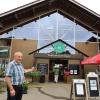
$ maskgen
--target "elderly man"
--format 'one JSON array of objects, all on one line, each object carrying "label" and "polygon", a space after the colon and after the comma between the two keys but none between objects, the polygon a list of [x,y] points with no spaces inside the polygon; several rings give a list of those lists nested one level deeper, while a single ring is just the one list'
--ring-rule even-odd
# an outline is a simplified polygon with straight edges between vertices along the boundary
[{"label": "elderly man", "polygon": [[5,80],[7,85],[7,100],[21,100],[22,98],[23,90],[22,85],[25,78],[24,77],[24,73],[26,72],[30,72],[35,70],[35,69],[33,66],[32,69],[24,69],[22,63],[21,65],[23,54],[20,52],[16,52],[14,55],[14,60],[10,62],[6,68],[5,72],[6,72]]}]

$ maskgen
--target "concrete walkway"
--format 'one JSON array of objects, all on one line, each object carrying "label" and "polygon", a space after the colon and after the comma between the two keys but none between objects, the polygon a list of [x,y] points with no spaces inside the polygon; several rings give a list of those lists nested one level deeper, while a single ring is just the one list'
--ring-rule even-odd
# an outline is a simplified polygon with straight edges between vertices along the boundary
[{"label": "concrete walkway", "polygon": [[[23,99],[21,100],[69,100],[70,96],[70,92],[71,86],[70,84],[58,83],[45,83],[41,84],[37,84],[33,85],[30,87],[29,86],[28,94],[24,94],[23,97]],[[6,100],[6,92],[2,92],[4,93],[0,94],[0,100]],[[100,100],[100,98],[95,99],[95,98],[89,100]],[[82,100],[81,98],[80,100]]]}]

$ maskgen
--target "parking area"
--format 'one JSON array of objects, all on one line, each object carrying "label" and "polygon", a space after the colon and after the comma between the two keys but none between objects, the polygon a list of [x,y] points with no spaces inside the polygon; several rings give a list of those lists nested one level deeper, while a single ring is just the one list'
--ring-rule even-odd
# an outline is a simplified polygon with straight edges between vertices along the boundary
[{"label": "parking area", "polygon": [[[23,99],[21,100],[70,100],[70,96],[71,84],[59,83],[42,83],[44,84],[37,83],[39,84],[35,84],[29,87],[28,94],[24,94],[23,97]],[[6,97],[6,90],[4,93],[3,91],[0,95],[0,100],[6,100],[7,95]],[[100,98],[90,98],[92,99],[88,99],[91,100],[100,100]],[[82,100],[81,98],[80,100]]]},{"label": "parking area", "polygon": [[[23,97],[23,99],[21,100],[41,100],[39,99],[44,100],[59,100],[57,99],[62,100],[67,100],[65,99],[69,98],[70,93],[69,92],[68,90],[70,89],[70,85],[61,83],[56,83],[58,84],[54,83],[44,83],[42,84],[36,84],[32,86],[29,87],[28,94],[24,94]],[[7,92],[4,92],[0,94],[0,100],[6,100],[6,96],[7,98],[6,93]]]}]

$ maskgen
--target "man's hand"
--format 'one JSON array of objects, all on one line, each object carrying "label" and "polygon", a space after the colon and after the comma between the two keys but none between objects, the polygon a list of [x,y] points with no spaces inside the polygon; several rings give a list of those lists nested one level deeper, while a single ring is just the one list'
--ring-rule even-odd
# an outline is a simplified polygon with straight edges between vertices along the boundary
[{"label": "man's hand", "polygon": [[10,94],[11,96],[15,96],[15,90],[13,88],[11,91],[10,89]]},{"label": "man's hand", "polygon": [[15,96],[15,91],[11,83],[11,77],[7,76],[6,75],[5,79],[7,86],[8,87],[10,91],[10,95],[13,96]]},{"label": "man's hand", "polygon": [[36,71],[38,69],[36,67],[32,67],[32,71]]},{"label": "man's hand", "polygon": [[37,70],[36,67],[32,67],[31,69],[24,69],[25,73],[30,72],[36,71]]}]

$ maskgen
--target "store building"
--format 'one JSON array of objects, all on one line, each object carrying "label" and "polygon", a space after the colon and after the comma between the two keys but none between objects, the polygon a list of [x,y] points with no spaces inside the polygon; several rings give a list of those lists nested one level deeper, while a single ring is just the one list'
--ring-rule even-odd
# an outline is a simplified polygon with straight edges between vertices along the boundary
[{"label": "store building", "polygon": [[[50,77],[50,70],[52,70],[52,67],[50,67],[53,63],[64,64],[64,66],[75,65],[80,65],[80,61],[85,58],[96,54],[99,53],[99,42],[98,38],[100,35],[100,15],[97,14],[88,9],[77,2],[72,0],[36,0],[35,2],[28,4],[10,11],[2,14],[0,14],[0,34],[2,39],[0,39],[1,48],[4,46],[8,46],[10,49],[9,56],[7,56],[8,61],[13,59],[13,56],[14,52],[19,51],[23,52],[24,56],[23,63],[25,67],[26,68],[27,68],[34,65],[39,66],[43,66],[40,64],[45,64],[45,66],[48,66],[47,70],[47,74],[49,74],[45,77]],[[70,54],[70,55],[67,54],[63,55],[53,54],[54,48],[50,45],[48,44],[51,44],[59,40],[61,40],[67,47],[63,50],[66,50],[63,52],[66,52]],[[89,66],[85,65],[84,68],[84,73],[88,73],[90,71],[95,71],[96,65]],[[96,37],[96,41],[91,41],[93,42],[88,41],[92,36]],[[30,51],[31,52],[35,50],[35,55],[29,55]],[[83,70],[80,66],[80,74],[82,74]],[[76,75],[74,76],[82,77],[82,75]],[[39,51],[40,48],[44,48],[40,50]],[[50,78],[46,78],[47,80]],[[74,57],[72,56],[71,55],[74,55]],[[70,76],[71,77],[75,75]]]}]

